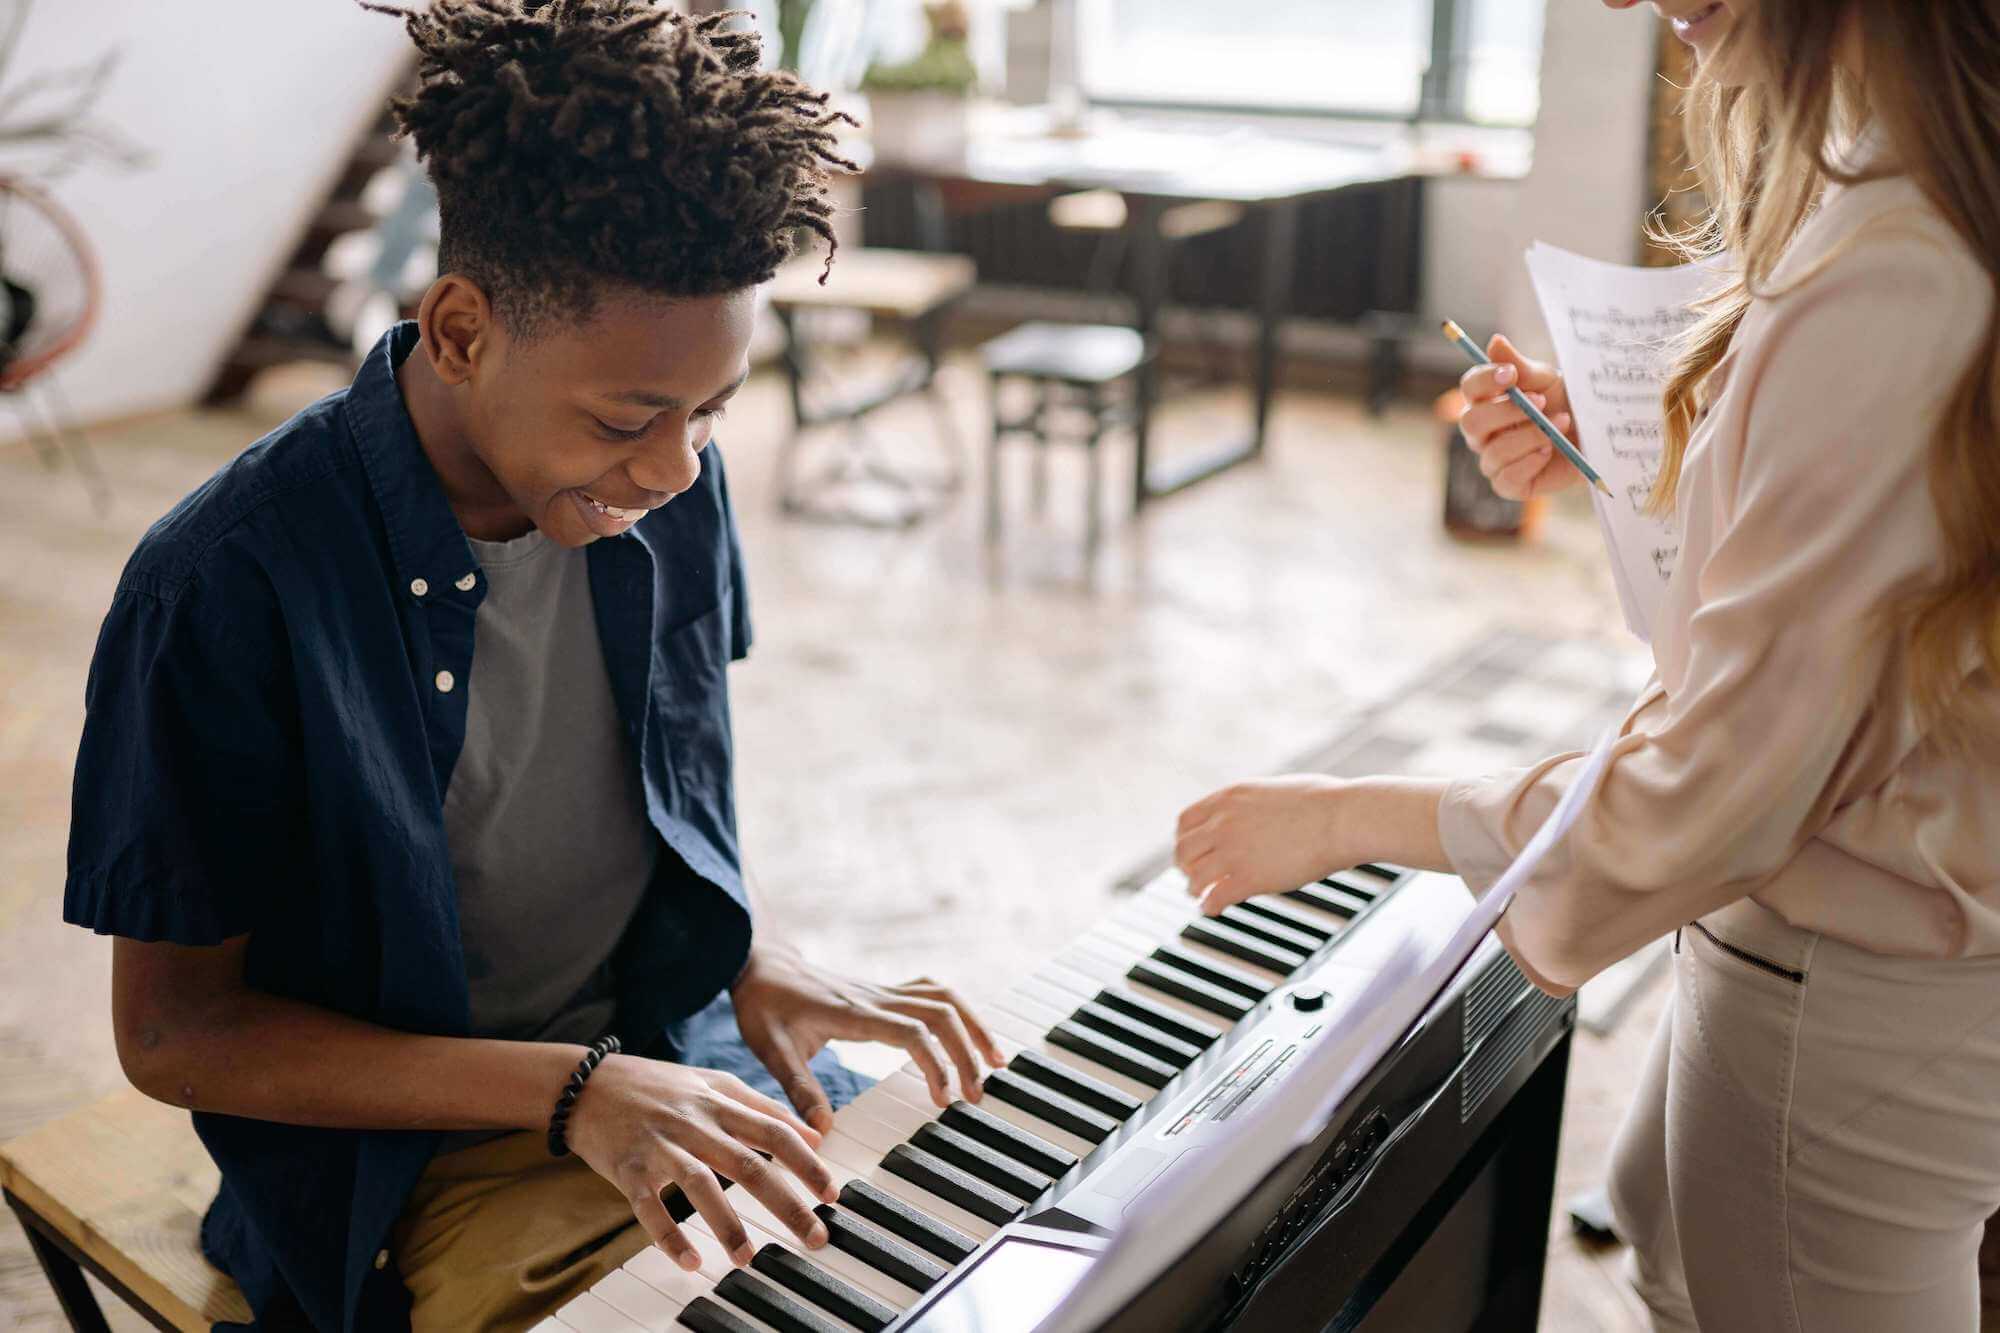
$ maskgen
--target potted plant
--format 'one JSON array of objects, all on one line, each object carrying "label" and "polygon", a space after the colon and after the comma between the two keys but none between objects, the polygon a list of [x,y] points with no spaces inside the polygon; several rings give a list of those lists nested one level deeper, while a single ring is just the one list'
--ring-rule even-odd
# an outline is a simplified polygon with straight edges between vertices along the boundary
[{"label": "potted plant", "polygon": [[870,65],[860,85],[868,99],[869,113],[865,120],[877,155],[887,160],[922,160],[961,152],[967,137],[971,97],[977,85],[977,73],[969,49],[969,15],[961,0],[936,0],[923,6],[929,34],[922,50],[911,59],[897,63]]}]

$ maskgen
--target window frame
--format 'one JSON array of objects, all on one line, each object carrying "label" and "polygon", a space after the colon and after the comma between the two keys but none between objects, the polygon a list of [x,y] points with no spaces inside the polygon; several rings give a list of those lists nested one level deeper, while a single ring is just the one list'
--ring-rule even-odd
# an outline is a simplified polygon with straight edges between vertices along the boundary
[{"label": "window frame", "polygon": [[1409,124],[1422,123],[1464,124],[1497,129],[1532,129],[1532,122],[1521,125],[1471,119],[1466,108],[1473,0],[1431,0],[1432,21],[1429,63],[1420,78],[1416,108],[1408,113],[1270,102],[1253,105],[1182,99],[1141,98],[1099,95],[1081,84],[1082,61],[1078,61],[1079,91],[1089,105],[1145,111],[1212,113],[1245,117],[1295,120],[1303,118]]}]

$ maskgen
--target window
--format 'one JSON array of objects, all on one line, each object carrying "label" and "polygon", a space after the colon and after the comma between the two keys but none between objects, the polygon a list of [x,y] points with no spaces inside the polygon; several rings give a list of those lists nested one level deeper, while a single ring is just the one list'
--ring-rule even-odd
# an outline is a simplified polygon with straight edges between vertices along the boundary
[{"label": "window", "polygon": [[1502,125],[1529,125],[1536,115],[1543,0],[1244,0],[1225,6],[1210,0],[1077,0],[1079,77],[1085,95],[1098,101],[1402,118],[1466,119]]}]

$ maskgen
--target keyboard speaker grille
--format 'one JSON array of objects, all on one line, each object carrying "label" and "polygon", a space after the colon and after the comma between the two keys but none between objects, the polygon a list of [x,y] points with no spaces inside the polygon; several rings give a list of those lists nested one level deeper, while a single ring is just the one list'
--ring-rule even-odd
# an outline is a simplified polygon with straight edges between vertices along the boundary
[{"label": "keyboard speaker grille", "polygon": [[[1520,1013],[1503,1038],[1483,1045],[1462,1070],[1460,1082],[1460,1105],[1461,1125],[1469,1122],[1487,1099],[1504,1080],[1509,1071],[1567,1002],[1547,995],[1537,990],[1520,1002]],[[1504,1018],[1510,1010],[1503,1008],[1497,1012]],[[1508,970],[1519,976],[1509,960]],[[1494,1024],[1488,1022],[1486,1030],[1490,1035]],[[1468,1003],[1468,1026],[1471,1011]]]}]

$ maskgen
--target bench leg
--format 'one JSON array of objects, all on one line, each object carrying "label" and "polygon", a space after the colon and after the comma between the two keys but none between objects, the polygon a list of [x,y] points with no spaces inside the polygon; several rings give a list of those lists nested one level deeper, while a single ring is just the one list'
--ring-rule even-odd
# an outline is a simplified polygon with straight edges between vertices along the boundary
[{"label": "bench leg", "polygon": [[80,1333],[110,1333],[110,1329],[77,1261],[40,1228],[39,1220],[9,1192],[7,1202],[13,1208],[34,1253],[57,1296],[59,1302],[72,1327]]}]

